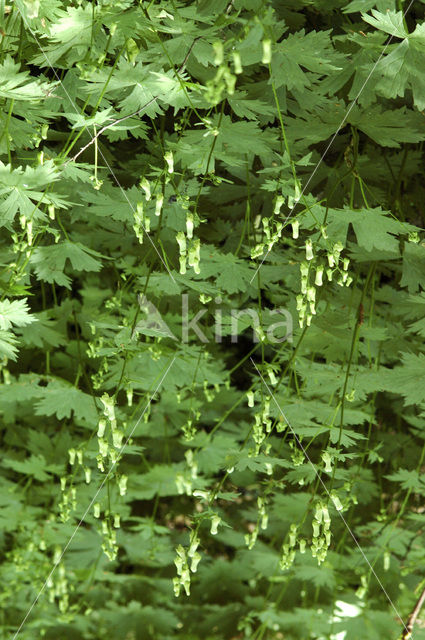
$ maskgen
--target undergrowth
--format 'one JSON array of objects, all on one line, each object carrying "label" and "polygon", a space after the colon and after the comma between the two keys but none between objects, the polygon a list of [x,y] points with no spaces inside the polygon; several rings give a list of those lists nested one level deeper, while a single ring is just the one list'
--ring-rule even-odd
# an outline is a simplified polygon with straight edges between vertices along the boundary
[{"label": "undergrowth", "polygon": [[[425,454],[425,306],[424,177],[423,158],[425,91],[422,66],[425,47],[424,3],[386,0],[210,0],[108,1],[17,0],[1,5],[0,274],[0,438],[0,628],[2,638],[83,640],[120,639],[382,640],[412,631],[407,620],[425,584],[424,458]],[[414,639],[425,638],[419,613],[414,626]]]}]

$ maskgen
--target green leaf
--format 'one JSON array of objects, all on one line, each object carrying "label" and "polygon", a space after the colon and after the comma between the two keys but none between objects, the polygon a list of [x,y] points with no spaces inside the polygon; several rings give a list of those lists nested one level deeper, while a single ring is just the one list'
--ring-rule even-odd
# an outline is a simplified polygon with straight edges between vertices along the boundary
[{"label": "green leaf", "polygon": [[29,313],[29,308],[27,303],[27,299],[10,301],[6,299],[4,301],[0,301],[0,330],[5,331],[14,325],[20,327],[24,327],[34,322],[38,319],[33,315]]},{"label": "green leaf", "polygon": [[421,353],[417,355],[412,353],[403,353],[401,356],[402,364],[387,372],[384,379],[386,388],[393,393],[402,395],[405,399],[405,403],[409,405],[422,403],[425,399],[425,390],[422,385],[418,384],[425,372],[425,355]]},{"label": "green leaf", "polygon": [[73,412],[76,419],[85,421],[93,430],[97,423],[97,412],[94,403],[93,398],[72,385],[61,380],[52,380],[46,387],[42,387],[35,405],[35,414],[39,416],[51,416],[55,415],[58,420],[65,418],[70,418]]},{"label": "green leaf", "polygon": [[425,485],[420,479],[418,472],[415,470],[410,470],[399,468],[396,473],[384,476],[388,479],[394,482],[399,482],[402,488],[406,490],[414,490],[416,493],[425,494]]},{"label": "green leaf", "polygon": [[416,293],[420,287],[425,289],[425,247],[421,244],[417,244],[410,242],[404,244],[403,257],[403,263],[402,276],[400,286],[408,288],[409,293]]},{"label": "green leaf", "polygon": [[49,475],[45,472],[46,466],[46,461],[42,455],[31,455],[30,457],[22,461],[9,458],[4,458],[1,463],[3,467],[11,469],[19,473],[27,475],[34,476],[35,479],[43,482],[49,479]]},{"label": "green leaf", "polygon": [[385,32],[395,37],[404,38],[408,35],[403,20],[403,12],[401,11],[396,12],[394,11],[388,10],[384,13],[374,9],[371,10],[372,16],[366,14],[362,14],[363,20],[380,30]]},{"label": "green leaf", "polygon": [[102,267],[102,263],[93,256],[100,257],[102,255],[77,242],[72,242],[66,241],[59,244],[40,247],[36,248],[33,252],[30,261],[34,268],[39,279],[50,283],[54,282],[69,289],[71,288],[71,278],[64,273],[65,265],[67,260],[71,261],[72,268],[77,271],[91,271],[98,272]]},{"label": "green leaf", "polygon": [[330,31],[311,31],[307,34],[304,29],[296,33],[290,35],[276,46],[271,63],[272,76],[276,89],[283,85],[290,89],[302,90],[311,85],[312,79],[303,69],[304,68],[321,75],[340,70],[341,66],[345,57],[334,49],[330,37]]},{"label": "green leaf", "polygon": [[32,81],[28,81],[31,77],[27,71],[19,72],[20,64],[13,61],[13,59],[8,54],[0,65],[0,97],[20,101],[33,101],[45,99],[47,93],[57,86],[57,83],[42,82],[37,79]]},{"label": "green leaf", "polygon": [[375,249],[385,251],[394,251],[397,246],[397,240],[395,236],[408,230],[398,220],[393,218],[379,208],[375,209],[364,209],[357,211],[351,213],[347,212],[347,217],[350,221],[353,227],[359,245],[369,252]]},{"label": "green leaf", "polygon": [[400,109],[395,109],[383,111],[381,107],[374,105],[361,112],[353,113],[349,116],[350,123],[357,127],[377,143],[382,146],[399,148],[401,142],[406,142],[415,143],[421,140],[425,139],[425,134],[423,131],[423,119],[421,115],[404,107]]},{"label": "green leaf", "polygon": [[373,72],[375,77],[377,77],[376,90],[379,94],[389,98],[404,96],[407,89],[412,90],[414,103],[419,110],[423,110],[425,106],[425,82],[420,71],[425,47],[425,33],[423,25],[418,24],[413,33],[408,34],[405,30],[402,13],[389,11],[385,15],[373,10],[375,17],[363,16],[366,21],[384,31],[403,40],[379,60]]},{"label": "green leaf", "polygon": [[15,361],[18,351],[17,347],[18,341],[12,333],[8,331],[0,331],[0,352],[2,356]]}]

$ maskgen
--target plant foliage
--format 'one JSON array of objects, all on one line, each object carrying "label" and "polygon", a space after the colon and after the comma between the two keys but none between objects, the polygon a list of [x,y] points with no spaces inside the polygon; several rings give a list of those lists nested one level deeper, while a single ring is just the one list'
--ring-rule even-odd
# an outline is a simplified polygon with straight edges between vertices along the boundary
[{"label": "plant foliage", "polygon": [[[423,588],[425,577],[425,385],[425,241],[423,226],[424,189],[425,23],[423,2],[396,0],[151,0],[19,0],[1,5],[0,110],[0,348],[1,370],[0,403],[0,627],[3,638],[85,640],[249,639],[397,639]],[[419,614],[414,631],[415,640],[425,637]]]}]

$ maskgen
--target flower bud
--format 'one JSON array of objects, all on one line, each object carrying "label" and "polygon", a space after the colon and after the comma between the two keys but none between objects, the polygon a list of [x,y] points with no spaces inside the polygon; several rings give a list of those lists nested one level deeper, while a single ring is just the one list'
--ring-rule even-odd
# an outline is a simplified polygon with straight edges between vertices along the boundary
[{"label": "flower bud", "polygon": [[118,483],[119,491],[120,495],[123,496],[126,494],[127,486],[127,481],[128,479],[126,475],[122,475],[119,479]]},{"label": "flower bud", "polygon": [[108,453],[108,442],[103,438],[98,438],[99,452],[102,457],[106,457]]},{"label": "flower bud", "polygon": [[309,239],[307,239],[305,244],[306,256],[306,260],[311,261],[314,257],[312,241]]},{"label": "flower bud", "polygon": [[181,231],[176,234],[176,239],[179,246],[179,249],[181,254],[185,254],[186,250],[186,238],[183,232]]},{"label": "flower bud", "polygon": [[145,191],[145,197],[146,201],[149,201],[151,197],[151,194],[150,185],[146,178],[143,178],[140,183],[140,187]]},{"label": "flower bud", "polygon": [[188,212],[186,219],[186,231],[188,239],[192,239],[193,238],[193,234],[194,224],[193,214],[189,213]]},{"label": "flower bud", "polygon": [[174,577],[173,579],[173,583],[174,593],[175,597],[178,597],[180,595],[181,585],[180,581],[178,577]]},{"label": "flower bud", "polygon": [[338,496],[335,492],[332,492],[331,494],[331,498],[337,511],[343,511],[343,506]]},{"label": "flower bud", "polygon": [[275,205],[274,208],[274,215],[276,215],[280,213],[281,208],[284,203],[284,198],[282,195],[278,195],[276,199]]},{"label": "flower bud", "polygon": [[160,216],[163,204],[163,202],[164,198],[162,193],[160,193],[157,197],[156,201],[155,210],[155,214],[156,216]]},{"label": "flower bud", "polygon": [[171,151],[167,151],[164,156],[164,158],[167,164],[168,168],[168,173],[172,174],[174,170],[173,157],[173,155]]},{"label": "flower bud", "polygon": [[224,52],[223,45],[221,41],[217,41],[212,44],[215,55],[214,59],[214,63],[217,67],[223,63],[224,56]]},{"label": "flower bud", "polygon": [[233,51],[232,54],[234,69],[234,73],[237,74],[241,74],[243,71],[240,54],[238,51]]},{"label": "flower bud", "polygon": [[210,532],[212,535],[216,535],[218,531],[218,525],[220,524],[221,520],[220,516],[216,515],[214,515],[211,520],[211,527]]},{"label": "flower bud", "polygon": [[305,279],[308,277],[309,267],[307,263],[306,262],[302,262],[300,265],[301,278],[304,279]]},{"label": "flower bud", "polygon": [[201,559],[201,555],[197,552],[193,555],[191,562],[191,568],[190,566],[191,571],[195,573],[197,571],[197,567]]},{"label": "flower bud", "polygon": [[106,422],[104,419],[100,419],[98,425],[98,430],[97,434],[98,438],[103,438],[105,431],[106,426]]},{"label": "flower bud", "polygon": [[265,64],[269,64],[271,61],[272,57],[271,44],[271,40],[269,39],[264,39],[262,43],[263,52],[262,55],[262,63]]},{"label": "flower bud", "polygon": [[323,266],[319,266],[316,271],[315,282],[316,285],[318,286],[322,286],[323,282],[323,274],[324,268]]}]

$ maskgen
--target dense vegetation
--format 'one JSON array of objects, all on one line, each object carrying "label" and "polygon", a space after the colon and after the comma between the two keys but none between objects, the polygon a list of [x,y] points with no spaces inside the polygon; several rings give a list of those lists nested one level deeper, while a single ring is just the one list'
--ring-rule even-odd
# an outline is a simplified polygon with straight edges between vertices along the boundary
[{"label": "dense vegetation", "polygon": [[[407,634],[408,618],[425,584],[425,347],[425,243],[424,239],[425,41],[424,2],[396,0],[102,0],[17,0],[0,6],[0,134],[0,359],[0,637],[60,640],[236,640],[383,640]],[[419,613],[412,636],[425,638]]]}]

